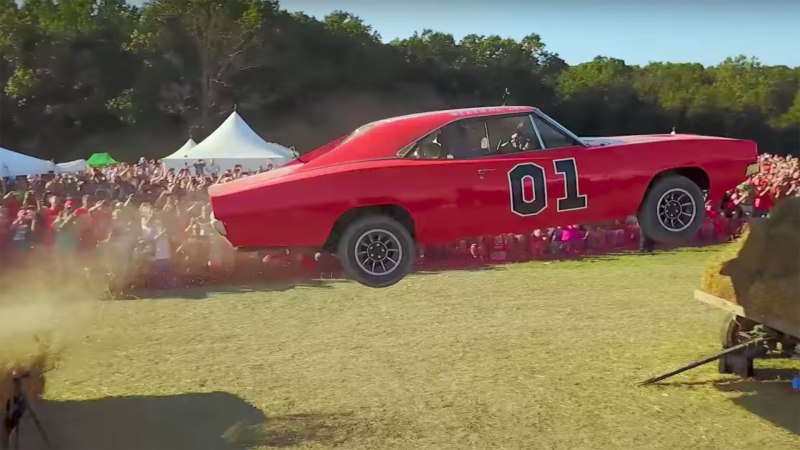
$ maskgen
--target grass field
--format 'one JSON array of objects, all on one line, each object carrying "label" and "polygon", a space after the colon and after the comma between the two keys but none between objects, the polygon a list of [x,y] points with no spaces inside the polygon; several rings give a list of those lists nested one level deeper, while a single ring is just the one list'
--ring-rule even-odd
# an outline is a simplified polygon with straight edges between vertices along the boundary
[{"label": "grass field", "polygon": [[[184,291],[171,298],[103,303],[102,311],[49,377],[47,398],[37,408],[58,448],[204,448],[332,447],[370,449],[401,448],[721,448],[800,449],[800,393],[789,393],[789,379],[800,367],[796,361],[772,360],[758,363],[760,382],[719,375],[712,363],[651,387],[637,387],[636,382],[717,351],[724,314],[694,301],[691,293],[712,250],[696,249],[650,255],[631,255],[579,261],[508,265],[480,270],[420,273],[388,289],[374,290],[349,282]],[[23,431],[23,449],[40,446],[31,426]]]}]

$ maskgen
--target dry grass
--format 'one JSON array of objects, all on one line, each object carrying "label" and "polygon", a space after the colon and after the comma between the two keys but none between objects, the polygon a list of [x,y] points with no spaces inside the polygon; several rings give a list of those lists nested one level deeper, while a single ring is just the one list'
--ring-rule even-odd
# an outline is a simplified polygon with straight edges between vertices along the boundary
[{"label": "dry grass", "polygon": [[[800,394],[789,394],[787,378],[799,368],[796,362],[774,360],[759,363],[766,381],[752,382],[719,375],[711,364],[652,387],[636,387],[636,382],[718,350],[723,314],[691,299],[711,250],[689,250],[673,253],[611,257],[599,260],[511,265],[489,269],[416,275],[389,289],[373,290],[345,281],[302,286],[183,292],[181,298],[104,303],[100,324],[86,330],[81,344],[71,347],[48,380],[47,400],[38,409],[60,448],[239,448],[243,447],[376,448],[753,448],[787,449],[800,447]],[[29,429],[22,448],[38,444]]]}]

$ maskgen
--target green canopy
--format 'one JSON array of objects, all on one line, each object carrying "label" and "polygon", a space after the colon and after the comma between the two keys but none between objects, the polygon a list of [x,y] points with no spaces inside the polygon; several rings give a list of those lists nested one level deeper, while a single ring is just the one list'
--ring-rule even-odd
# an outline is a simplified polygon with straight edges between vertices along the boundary
[{"label": "green canopy", "polygon": [[87,164],[91,167],[102,167],[110,165],[118,164],[118,161],[117,161],[107,153],[103,152],[104,153],[93,153],[87,161]]}]

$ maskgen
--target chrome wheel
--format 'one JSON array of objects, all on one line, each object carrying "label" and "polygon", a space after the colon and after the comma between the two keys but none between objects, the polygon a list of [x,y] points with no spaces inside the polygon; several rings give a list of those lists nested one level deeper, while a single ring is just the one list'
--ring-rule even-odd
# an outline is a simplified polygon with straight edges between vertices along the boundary
[{"label": "chrome wheel", "polygon": [[694,220],[697,213],[697,206],[693,197],[689,192],[681,188],[672,188],[662,195],[657,203],[657,209],[656,214],[660,225],[670,232],[680,232],[690,227]]},{"label": "chrome wheel", "polygon": [[360,269],[366,273],[373,276],[384,276],[392,273],[399,267],[403,257],[403,251],[400,241],[396,235],[384,229],[372,229],[360,235],[354,246],[356,262]]}]

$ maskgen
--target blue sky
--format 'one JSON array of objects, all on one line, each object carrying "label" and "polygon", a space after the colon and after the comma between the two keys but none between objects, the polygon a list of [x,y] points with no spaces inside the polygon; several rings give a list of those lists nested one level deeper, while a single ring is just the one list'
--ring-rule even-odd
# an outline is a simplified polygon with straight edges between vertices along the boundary
[{"label": "blue sky", "polygon": [[452,33],[457,39],[468,34],[497,34],[504,37],[519,38],[532,32],[539,34],[550,50],[556,52],[570,64],[585,62],[598,55],[620,58],[631,64],[645,64],[650,61],[695,62],[711,65],[721,62],[725,57],[740,54],[758,57],[763,64],[800,66],[800,0],[382,0],[281,0],[281,7],[290,11],[302,11],[320,19],[337,8],[357,15],[379,32],[385,41],[410,35],[425,28]]}]

